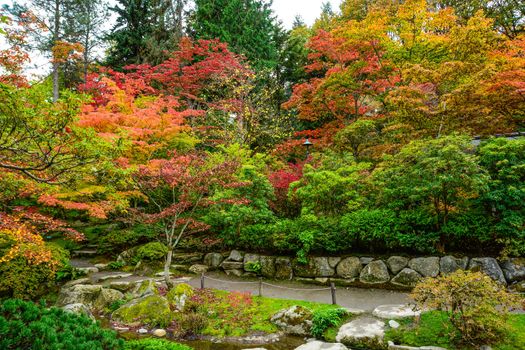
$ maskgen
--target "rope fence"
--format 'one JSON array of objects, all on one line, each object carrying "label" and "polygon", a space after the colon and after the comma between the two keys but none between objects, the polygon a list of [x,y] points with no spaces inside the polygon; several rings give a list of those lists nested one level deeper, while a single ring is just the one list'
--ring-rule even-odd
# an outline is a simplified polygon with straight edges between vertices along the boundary
[{"label": "rope fence", "polygon": [[205,280],[215,281],[215,282],[231,284],[239,284],[258,285],[258,295],[263,297],[263,286],[271,287],[279,289],[298,291],[308,292],[331,291],[332,304],[337,305],[336,296],[336,288],[334,283],[330,281],[330,287],[318,288],[294,288],[277,285],[265,282],[260,277],[258,281],[237,281],[223,280],[210,277],[202,273],[201,278],[200,285],[201,289],[205,289]]}]

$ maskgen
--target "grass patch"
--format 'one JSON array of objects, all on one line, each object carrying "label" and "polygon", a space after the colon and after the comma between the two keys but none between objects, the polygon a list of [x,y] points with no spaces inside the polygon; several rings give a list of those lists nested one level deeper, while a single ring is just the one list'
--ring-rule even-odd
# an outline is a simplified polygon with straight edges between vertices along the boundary
[{"label": "grass patch", "polygon": [[[386,333],[385,340],[390,340],[397,344],[412,346],[438,346],[450,349],[455,349],[459,350],[464,348],[459,348],[452,343],[452,340],[457,334],[454,328],[448,319],[447,315],[444,312],[434,311],[422,313],[419,324],[415,324],[412,319],[405,319],[398,322],[402,325],[397,329],[389,329]],[[520,349],[525,350],[525,315],[510,315],[508,322],[510,328],[510,332],[506,337],[504,342],[491,346],[495,350],[515,350]]]},{"label": "grass patch", "polygon": [[276,299],[256,296],[252,296],[248,293],[231,292],[206,290],[196,290],[187,305],[190,312],[194,312],[207,317],[207,325],[200,333],[205,335],[209,335],[222,337],[227,336],[242,336],[257,332],[272,333],[278,330],[270,321],[271,317],[280,310],[296,305],[302,306],[314,312],[338,309],[339,306],[312,302],[294,300]]}]

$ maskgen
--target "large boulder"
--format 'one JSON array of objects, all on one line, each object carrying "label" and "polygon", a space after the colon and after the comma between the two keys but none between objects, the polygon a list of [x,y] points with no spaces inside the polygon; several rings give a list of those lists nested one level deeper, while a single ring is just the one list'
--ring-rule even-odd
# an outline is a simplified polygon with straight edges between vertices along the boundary
[{"label": "large boulder", "polygon": [[131,300],[112,313],[111,317],[114,322],[123,325],[131,326],[148,325],[151,327],[159,326],[160,327],[165,327],[172,321],[172,314],[168,300],[160,295],[151,295],[140,298]]},{"label": "large boulder", "polygon": [[390,270],[393,274],[396,274],[405,268],[408,264],[408,258],[400,256],[390,256],[392,257],[388,258],[386,262]]},{"label": "large boulder", "polygon": [[224,270],[228,270],[239,269],[239,270],[244,268],[244,266],[243,262],[227,261],[223,261],[225,262],[222,262],[221,266]]},{"label": "large boulder", "polygon": [[215,269],[219,267],[223,260],[222,254],[218,253],[209,253],[204,256],[204,258],[203,263],[211,268]]},{"label": "large boulder", "polygon": [[445,256],[440,259],[440,270],[442,274],[449,274],[461,269],[463,270],[467,269],[468,263],[468,257],[461,258],[457,258],[452,256]]},{"label": "large boulder", "polygon": [[328,343],[316,340],[314,340],[300,346],[295,349],[296,350],[348,350],[348,348],[344,345],[340,343]]},{"label": "large boulder", "polygon": [[336,337],[336,341],[344,344],[350,346],[369,348],[383,348],[383,340],[385,333],[385,322],[369,316],[361,316],[345,324],[340,328]]},{"label": "large boulder", "polygon": [[89,308],[85,305],[81,303],[76,303],[72,304],[69,304],[62,307],[64,311],[72,313],[86,316],[92,320],[92,322],[96,320]]},{"label": "large boulder", "polygon": [[293,271],[295,276],[302,277],[307,277],[311,278],[320,277],[330,277],[335,274],[335,270],[330,265],[327,257],[311,257],[306,264],[304,264],[294,259],[293,266]]},{"label": "large boulder", "polygon": [[293,272],[292,263],[290,259],[286,257],[277,257],[275,260],[275,277],[276,279],[287,280],[291,280],[293,277]]},{"label": "large boulder", "polygon": [[269,278],[273,278],[275,276],[276,272],[275,261],[275,257],[269,256],[261,256],[260,258],[261,268],[261,272],[262,276]]},{"label": "large boulder", "polygon": [[471,259],[468,268],[473,271],[482,271],[496,281],[504,285],[508,284],[507,283],[505,277],[502,270],[498,264],[495,258],[486,257],[482,258],[475,258]]},{"label": "large boulder", "polygon": [[67,288],[62,288],[58,297],[57,306],[64,306],[70,304],[76,304],[78,303],[83,304],[89,307],[92,307],[102,291],[103,287],[99,285],[90,285],[78,284]]},{"label": "large boulder", "polygon": [[191,266],[190,267],[188,270],[189,272],[200,275],[201,274],[205,273],[208,271],[209,267],[208,265],[196,264],[195,264]]},{"label": "large boulder", "polygon": [[419,258],[415,258],[410,260],[408,264],[409,268],[410,268],[425,277],[438,277],[440,270],[440,261],[439,257],[421,257]]},{"label": "large boulder", "polygon": [[380,284],[388,282],[390,280],[390,276],[386,264],[381,260],[371,261],[361,272],[360,275],[360,282],[368,284]]},{"label": "large boulder", "polygon": [[93,304],[93,307],[97,310],[103,310],[108,307],[113,303],[120,300],[124,299],[124,294],[118,290],[106,288],[103,288],[99,294],[97,298]]},{"label": "large boulder", "polygon": [[239,269],[229,269],[224,272],[229,276],[242,277],[244,273],[244,271]]},{"label": "large boulder", "polygon": [[422,279],[422,276],[417,272],[409,268],[405,268],[399,272],[390,282],[394,285],[406,288],[411,288],[415,287],[418,282]]},{"label": "large boulder", "polygon": [[504,261],[501,265],[504,275],[508,283],[513,283],[525,280],[525,258],[515,258]]},{"label": "large boulder", "polygon": [[114,289],[123,292],[127,292],[135,285],[134,282],[130,281],[112,281],[109,283],[109,287],[112,289]]},{"label": "large boulder", "polygon": [[291,307],[280,311],[271,317],[271,322],[284,332],[288,334],[300,336],[309,336],[311,331],[312,321],[313,315],[311,311],[301,306],[293,306]]},{"label": "large boulder", "polygon": [[414,309],[414,306],[408,305],[400,305],[394,304],[396,305],[383,305],[379,306],[374,309],[373,314],[376,317],[389,320],[394,319],[399,319],[409,317],[414,317],[419,316],[421,312]]},{"label": "large boulder", "polygon": [[72,287],[72,286],[80,284],[88,285],[93,283],[89,277],[83,277],[85,278],[81,278],[74,280],[72,280],[66,283],[62,286],[63,289]]},{"label": "large boulder", "polygon": [[358,257],[349,257],[344,259],[338,264],[336,269],[337,275],[343,278],[348,279],[353,279],[358,277],[362,269],[362,265]]},{"label": "large boulder", "polygon": [[342,259],[341,257],[328,257],[328,261],[330,266],[333,268],[335,268],[339,263]]},{"label": "large boulder", "polygon": [[138,247],[134,247],[120,253],[117,258],[117,262],[126,264],[130,264],[135,256],[137,251]]},{"label": "large boulder", "polygon": [[232,261],[238,262],[242,262],[244,254],[236,250],[232,250],[227,260]]},{"label": "large boulder", "polygon": [[159,294],[156,281],[151,279],[144,279],[146,280],[137,281],[134,286],[131,292],[131,295],[136,298],[144,297],[147,296],[152,295]]},{"label": "large boulder", "polygon": [[194,263],[199,263],[203,261],[204,254],[202,253],[196,253],[174,252],[173,255],[172,259],[173,263],[177,264],[190,265]]}]

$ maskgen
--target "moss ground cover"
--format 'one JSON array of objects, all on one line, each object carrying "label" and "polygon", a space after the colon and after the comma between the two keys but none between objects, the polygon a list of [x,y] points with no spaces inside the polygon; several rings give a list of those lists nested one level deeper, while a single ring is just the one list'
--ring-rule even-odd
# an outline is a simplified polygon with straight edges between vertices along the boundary
[{"label": "moss ground cover", "polygon": [[271,316],[281,310],[295,305],[299,305],[307,308],[314,312],[338,309],[338,306],[304,301],[277,299],[255,296],[245,293],[204,290],[196,290],[195,294],[189,299],[186,309],[187,310],[207,317],[207,324],[200,332],[205,335],[222,336],[241,336],[252,333],[259,332],[270,333],[278,330],[270,321]]},{"label": "moss ground cover", "polygon": [[[436,311],[422,313],[419,323],[417,324],[412,320],[407,319],[400,321],[401,327],[397,329],[391,329],[387,331],[386,339],[393,341],[397,344],[416,346],[429,346],[431,345],[443,347],[449,349],[468,349],[464,347],[459,348],[452,343],[454,329],[445,313]],[[510,350],[525,349],[525,315],[510,315],[508,321],[509,331],[504,340],[501,342],[491,347],[496,350]]]}]

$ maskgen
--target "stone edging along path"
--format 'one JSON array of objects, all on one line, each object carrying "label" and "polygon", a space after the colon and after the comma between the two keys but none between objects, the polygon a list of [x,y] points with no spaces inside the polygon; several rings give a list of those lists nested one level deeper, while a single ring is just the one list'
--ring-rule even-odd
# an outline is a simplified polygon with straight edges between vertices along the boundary
[{"label": "stone edging along path", "polygon": [[[290,257],[260,255],[234,250],[226,253],[176,253],[173,260],[176,264],[171,266],[176,269],[187,270],[198,274],[213,270],[223,270],[226,274],[241,277],[249,277],[260,276],[267,278],[281,280],[295,280],[306,283],[327,284],[333,281],[336,285],[347,286],[409,290],[413,288],[423,277],[435,277],[453,272],[459,269],[467,270],[481,270],[499,283],[506,285],[519,292],[525,292],[525,258],[513,258],[503,261],[499,261],[491,257],[466,257],[458,258],[453,256],[435,257],[416,257],[410,258],[402,256],[379,257],[363,256],[321,257],[310,257],[305,265]],[[125,261],[126,251],[118,257],[120,261]]]}]

